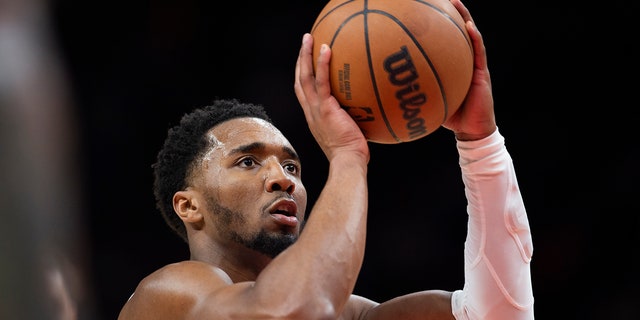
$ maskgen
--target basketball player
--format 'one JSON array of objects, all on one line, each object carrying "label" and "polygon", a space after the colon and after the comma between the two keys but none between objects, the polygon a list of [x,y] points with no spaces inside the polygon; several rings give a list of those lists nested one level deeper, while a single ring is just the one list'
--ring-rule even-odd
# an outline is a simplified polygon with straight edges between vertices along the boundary
[{"label": "basketball player", "polygon": [[[364,258],[368,197],[367,175],[370,156],[368,143],[358,126],[330,94],[328,68],[331,52],[325,44],[317,61],[317,74],[313,73],[312,36],[304,35],[295,71],[295,90],[310,130],[330,163],[325,185],[314,206],[307,209],[307,194],[301,179],[301,166],[294,148],[271,122],[260,106],[240,103],[236,100],[222,100],[184,116],[179,125],[171,129],[155,165],[155,193],[159,208],[168,223],[189,245],[191,260],[167,265],[142,280],[121,311],[119,319],[411,319],[533,319],[533,296],[530,275],[532,244],[528,221],[511,160],[495,122],[491,84],[483,41],[468,11],[459,0],[451,0],[463,17],[474,44],[475,66],[471,87],[464,104],[443,126],[454,132],[468,204],[468,233],[465,250],[465,286],[457,291],[428,290],[398,297],[382,303],[352,294]],[[305,211],[311,210],[305,223]]]}]

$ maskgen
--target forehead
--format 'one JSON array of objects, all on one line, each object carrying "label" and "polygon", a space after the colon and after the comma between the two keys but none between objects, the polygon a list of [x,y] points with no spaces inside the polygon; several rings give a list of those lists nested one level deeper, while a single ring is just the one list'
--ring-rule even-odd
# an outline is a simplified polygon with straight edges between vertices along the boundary
[{"label": "forehead", "polygon": [[284,136],[279,129],[267,121],[257,118],[242,117],[229,120],[219,124],[212,128],[209,133],[211,139],[215,141],[214,145],[227,149],[250,144],[257,143],[293,149],[289,141]]}]

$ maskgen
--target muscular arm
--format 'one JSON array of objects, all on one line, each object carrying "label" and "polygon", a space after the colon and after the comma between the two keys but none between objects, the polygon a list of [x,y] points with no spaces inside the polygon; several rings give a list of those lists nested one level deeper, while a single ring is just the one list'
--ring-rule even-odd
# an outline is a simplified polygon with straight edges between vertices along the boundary
[{"label": "muscular arm", "polygon": [[443,127],[453,131],[456,137],[460,164],[468,204],[467,209],[469,217],[467,238],[465,244],[465,284],[463,289],[450,293],[442,291],[425,291],[396,298],[378,305],[371,301],[354,299],[355,315],[363,315],[362,319],[452,319],[455,314],[457,320],[470,319],[533,319],[533,297],[529,265],[533,250],[530,230],[525,209],[517,182],[512,160],[505,147],[503,138],[498,131],[495,120],[490,76],[483,39],[466,7],[458,0],[450,0],[464,19],[474,47],[474,75],[465,101],[458,111],[444,123]]},{"label": "muscular arm", "polygon": [[533,319],[533,298],[530,274],[530,262],[533,250],[530,230],[525,209],[519,189],[512,161],[504,145],[504,139],[497,130],[492,134],[484,139],[473,141],[458,141],[458,148],[469,216],[467,237],[465,245],[465,282],[464,289],[453,292],[431,290],[406,295],[378,304],[365,300],[354,299],[353,303],[358,306],[365,319],[455,319],[461,320],[466,319]]},{"label": "muscular arm", "polygon": [[457,319],[533,319],[533,297],[530,273],[530,264],[533,248],[530,230],[526,212],[520,192],[511,158],[506,149],[503,138],[497,130],[490,137],[477,141],[459,141],[460,162],[468,205],[469,220],[467,238],[465,245],[465,285],[463,290],[454,292],[452,304]]}]

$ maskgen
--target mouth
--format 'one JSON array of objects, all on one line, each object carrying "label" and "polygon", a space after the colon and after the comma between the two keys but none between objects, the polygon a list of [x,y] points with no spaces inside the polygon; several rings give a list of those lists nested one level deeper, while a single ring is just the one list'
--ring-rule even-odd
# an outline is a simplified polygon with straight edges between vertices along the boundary
[{"label": "mouth", "polygon": [[297,204],[291,199],[282,199],[275,202],[269,207],[268,211],[275,220],[280,224],[289,226],[294,227],[298,225],[297,212]]},{"label": "mouth", "polygon": [[295,217],[297,214],[297,204],[291,199],[282,199],[275,202],[270,206],[268,210],[270,214],[278,214],[290,217]]}]

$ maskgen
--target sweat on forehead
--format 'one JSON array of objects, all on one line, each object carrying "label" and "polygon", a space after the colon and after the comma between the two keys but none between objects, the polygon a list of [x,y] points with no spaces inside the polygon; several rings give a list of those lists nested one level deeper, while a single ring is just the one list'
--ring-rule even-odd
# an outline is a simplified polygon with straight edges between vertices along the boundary
[{"label": "sweat on forehead", "polygon": [[207,137],[211,148],[204,157],[209,157],[211,153],[217,150],[224,150],[225,153],[241,150],[248,152],[247,148],[256,150],[260,148],[264,148],[269,145],[282,146],[284,152],[289,153],[291,158],[298,158],[298,156],[289,142],[279,129],[269,122],[262,119],[245,117],[228,120],[217,125],[210,129],[207,133]]},{"label": "sweat on forehead", "polygon": [[274,139],[284,143],[289,144],[288,142],[279,129],[269,122],[258,118],[243,117],[228,120],[218,124],[210,129],[208,133],[213,142],[225,142],[232,139],[237,140],[263,139],[268,140]]}]

